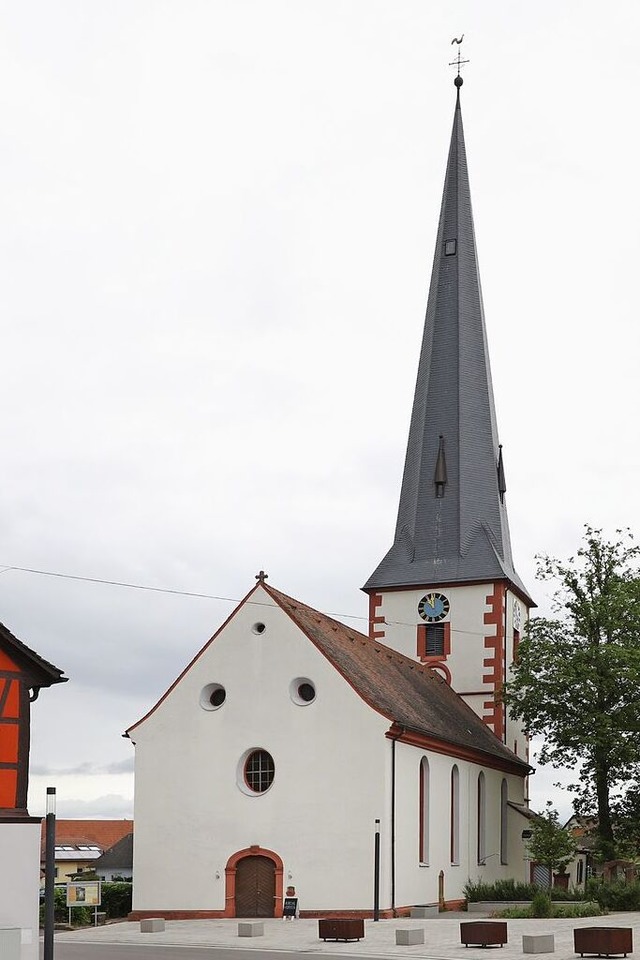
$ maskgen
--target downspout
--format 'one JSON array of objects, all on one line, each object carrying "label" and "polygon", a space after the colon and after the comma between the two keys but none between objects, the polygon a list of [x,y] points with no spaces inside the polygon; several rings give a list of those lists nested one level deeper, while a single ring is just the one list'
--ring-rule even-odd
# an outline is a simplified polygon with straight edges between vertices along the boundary
[{"label": "downspout", "polygon": [[391,836],[390,840],[391,844],[391,907],[392,917],[396,918],[395,901],[395,879],[396,871],[395,866],[396,814],[395,810],[396,806],[396,743],[404,731],[404,727],[394,724],[395,730],[392,729],[390,738],[392,743],[391,772],[392,785],[391,800]]}]

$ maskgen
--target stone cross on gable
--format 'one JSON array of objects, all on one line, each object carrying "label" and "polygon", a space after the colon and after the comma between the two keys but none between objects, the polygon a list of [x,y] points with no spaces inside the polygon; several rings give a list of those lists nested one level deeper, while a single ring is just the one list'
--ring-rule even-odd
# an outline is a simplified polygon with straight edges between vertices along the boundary
[{"label": "stone cross on gable", "polygon": [[265,582],[268,578],[268,574],[267,574],[262,570],[261,569],[257,575],[256,575],[255,579],[260,582]]}]

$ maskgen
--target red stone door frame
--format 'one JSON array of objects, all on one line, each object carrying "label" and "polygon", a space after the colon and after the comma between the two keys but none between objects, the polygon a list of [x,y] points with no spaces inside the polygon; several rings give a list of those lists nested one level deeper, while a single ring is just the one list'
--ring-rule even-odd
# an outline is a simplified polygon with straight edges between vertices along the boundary
[{"label": "red stone door frame", "polygon": [[261,856],[271,860],[275,869],[275,878],[274,917],[278,918],[282,916],[283,904],[283,875],[284,871],[282,859],[273,851],[255,845],[237,852],[230,857],[225,868],[225,903],[224,916],[233,919],[236,915],[235,893],[237,864],[241,860],[250,856]]}]

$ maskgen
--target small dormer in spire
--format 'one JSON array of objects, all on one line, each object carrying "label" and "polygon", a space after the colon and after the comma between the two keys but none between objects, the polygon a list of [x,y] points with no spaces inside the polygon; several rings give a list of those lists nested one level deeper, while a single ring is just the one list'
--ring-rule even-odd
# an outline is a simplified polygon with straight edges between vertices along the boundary
[{"label": "small dormer in spire", "polygon": [[497,469],[498,489],[501,503],[504,503],[504,495],[506,492],[506,482],[503,459],[502,444],[499,444],[499,453],[497,465]]},{"label": "small dormer in spire", "polygon": [[446,462],[444,448],[444,438],[440,433],[438,452],[434,477],[435,491],[436,498],[443,498],[445,493],[445,486],[447,482],[447,475]]}]

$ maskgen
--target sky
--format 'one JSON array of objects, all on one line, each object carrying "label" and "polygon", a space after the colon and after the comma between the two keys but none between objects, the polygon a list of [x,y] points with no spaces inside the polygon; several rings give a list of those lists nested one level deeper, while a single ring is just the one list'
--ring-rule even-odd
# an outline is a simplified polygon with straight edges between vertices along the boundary
[{"label": "sky", "polygon": [[[569,557],[588,523],[612,535],[619,526],[640,531],[636,274],[640,262],[636,50],[640,16],[637,3],[541,0],[536,3],[406,0],[113,0],[108,4],[25,0],[0,5],[0,440],[4,465],[0,494],[0,619],[20,639],[65,672],[70,682],[42,691],[32,713],[30,813],[44,814],[46,786],[56,786],[59,817],[133,817],[133,746],[121,735],[150,708],[252,586],[261,568],[275,587],[366,631],[364,583],[392,542],[455,96],[452,39],[464,33],[462,107],[515,566],[544,613],[548,613],[550,586],[535,580],[536,554]],[[563,815],[571,813],[567,794],[552,787],[559,773],[540,769],[532,779],[532,803],[541,807],[550,795]],[[155,588],[145,590],[25,572],[15,567]]]}]

